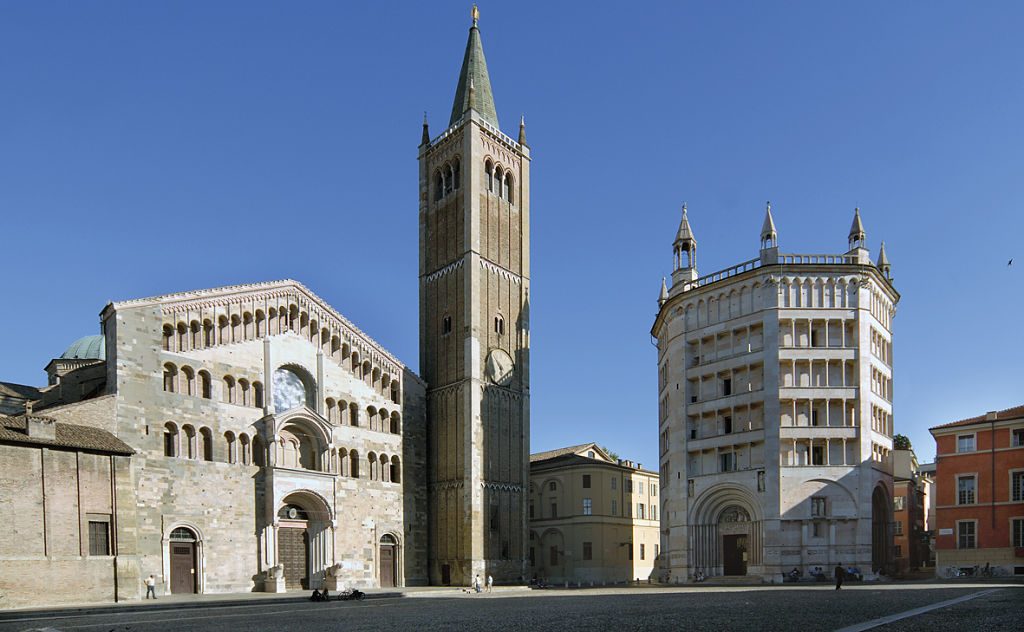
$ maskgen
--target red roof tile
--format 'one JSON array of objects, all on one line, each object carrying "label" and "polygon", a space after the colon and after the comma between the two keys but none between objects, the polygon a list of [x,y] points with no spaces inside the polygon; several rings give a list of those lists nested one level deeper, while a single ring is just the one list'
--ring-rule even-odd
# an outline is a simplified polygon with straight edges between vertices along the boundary
[{"label": "red roof tile", "polygon": [[[933,427],[929,430],[934,430],[951,427],[971,425],[977,423],[988,421],[987,413],[982,415],[948,423]],[[1005,420],[1020,417],[1024,417],[1024,405],[1021,405],[996,412],[996,420]]]}]

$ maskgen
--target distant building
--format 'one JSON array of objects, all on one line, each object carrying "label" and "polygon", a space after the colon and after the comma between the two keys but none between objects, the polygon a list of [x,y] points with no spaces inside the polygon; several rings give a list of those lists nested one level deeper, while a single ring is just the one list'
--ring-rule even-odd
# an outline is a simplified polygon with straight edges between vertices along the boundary
[{"label": "distant building", "polygon": [[659,495],[658,475],[630,461],[613,459],[594,442],[531,455],[529,502],[529,560],[531,576],[552,583],[575,582],[602,584],[637,580],[660,579]]},{"label": "distant building", "polygon": [[901,450],[893,450],[894,507],[893,544],[894,565],[897,572],[904,572],[918,569],[927,564],[929,557],[928,538],[926,532],[926,478],[920,471],[913,449]]},{"label": "distant building", "polygon": [[925,529],[928,539],[929,554],[927,566],[931,567],[935,565],[936,509],[936,488],[935,483],[936,469],[936,465],[933,461],[932,463],[922,464],[919,467],[925,491]]},{"label": "distant building", "polygon": [[816,566],[855,565],[865,573],[891,566],[893,408],[892,323],[900,296],[894,288],[883,244],[876,263],[870,259],[859,209],[855,214],[844,254],[782,254],[770,206],[766,211],[758,257],[702,277],[696,270],[696,241],[685,208],[673,246],[674,260],[671,290],[663,280],[656,319],[651,330],[658,344],[660,469],[663,492],[663,543],[673,581],[685,581],[699,570],[708,575],[749,575],[780,582],[783,573],[795,567],[806,573]]},{"label": "distant building", "polygon": [[943,575],[950,566],[962,568],[990,565],[998,568],[1001,573],[1024,575],[1024,405],[938,426],[930,429],[936,443],[936,515],[937,519],[936,558],[937,573]]}]

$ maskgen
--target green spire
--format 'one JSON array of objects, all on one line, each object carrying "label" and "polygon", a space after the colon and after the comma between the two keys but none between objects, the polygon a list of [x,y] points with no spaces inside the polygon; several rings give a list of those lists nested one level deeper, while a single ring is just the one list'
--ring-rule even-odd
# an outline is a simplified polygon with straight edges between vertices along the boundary
[{"label": "green spire", "polygon": [[479,12],[474,4],[473,11],[473,22],[470,31],[454,101],[449,125],[453,125],[470,109],[476,110],[484,120],[496,127],[499,125],[481,40],[477,23]]}]

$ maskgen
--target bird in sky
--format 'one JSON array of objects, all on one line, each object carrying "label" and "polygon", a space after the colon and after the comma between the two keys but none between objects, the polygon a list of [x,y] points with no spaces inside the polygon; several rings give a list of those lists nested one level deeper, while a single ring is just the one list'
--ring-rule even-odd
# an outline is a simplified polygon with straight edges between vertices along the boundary
[{"label": "bird in sky", "polygon": [[1008,266],[1012,266],[1013,261],[1012,257],[1008,262]]}]

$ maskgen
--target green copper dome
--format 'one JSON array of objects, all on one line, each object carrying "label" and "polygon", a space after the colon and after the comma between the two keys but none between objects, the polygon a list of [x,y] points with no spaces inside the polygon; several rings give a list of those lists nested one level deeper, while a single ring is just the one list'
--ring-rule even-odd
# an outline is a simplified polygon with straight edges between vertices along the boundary
[{"label": "green copper dome", "polygon": [[94,359],[105,360],[105,336],[101,335],[92,335],[80,338],[70,345],[67,349],[60,357],[64,359]]}]

